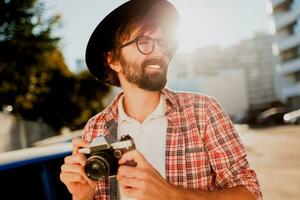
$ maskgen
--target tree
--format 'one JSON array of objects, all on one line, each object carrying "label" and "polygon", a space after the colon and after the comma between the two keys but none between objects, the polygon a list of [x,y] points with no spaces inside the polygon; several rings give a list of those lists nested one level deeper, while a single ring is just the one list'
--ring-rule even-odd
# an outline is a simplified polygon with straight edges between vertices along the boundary
[{"label": "tree", "polygon": [[62,69],[67,67],[62,61],[61,65],[51,66],[51,60],[46,58],[46,56],[57,50],[57,46],[58,38],[51,38],[50,36],[52,28],[59,20],[59,16],[54,16],[46,22],[42,21],[42,16],[43,4],[37,4],[36,0],[27,0],[23,1],[13,0],[1,0],[0,9],[1,14],[0,21],[0,50],[1,54],[0,59],[0,80],[1,104],[11,104],[14,108],[14,113],[22,113],[32,109],[34,105],[38,101],[40,96],[48,93],[50,88],[46,86],[49,80],[48,75],[50,67],[60,68]]},{"label": "tree", "polygon": [[90,75],[91,74],[87,71],[83,71],[76,76],[76,82],[74,86],[74,91],[71,95],[70,100],[71,98],[72,102],[76,102],[78,107],[79,112],[80,112],[74,120],[73,123],[77,128],[82,127],[90,117],[94,115],[103,109],[105,105],[103,105],[102,100],[110,91],[110,88],[106,85],[103,84]]},{"label": "tree", "polygon": [[[13,105],[13,113],[23,118],[33,120],[43,120],[57,130],[64,126],[68,125],[72,128],[82,127],[84,123],[79,119],[86,119],[87,117],[81,118],[82,113],[88,111],[88,115],[95,114],[93,104],[87,103],[90,100],[99,102],[98,109],[103,107],[101,103],[102,94],[106,94],[108,90],[106,86],[102,85],[95,91],[77,89],[86,85],[78,86],[82,81],[84,85],[92,77],[83,79],[80,76],[79,79],[69,71],[66,65],[62,54],[58,46],[59,38],[52,37],[51,33],[54,27],[59,24],[60,17],[57,15],[45,20],[42,15],[44,10],[44,5],[36,0],[0,0],[0,70],[0,106],[9,105]],[[86,102],[85,105],[92,105],[84,107],[80,101]],[[73,95],[82,95],[80,98]],[[90,93],[94,94],[92,98]]]}]

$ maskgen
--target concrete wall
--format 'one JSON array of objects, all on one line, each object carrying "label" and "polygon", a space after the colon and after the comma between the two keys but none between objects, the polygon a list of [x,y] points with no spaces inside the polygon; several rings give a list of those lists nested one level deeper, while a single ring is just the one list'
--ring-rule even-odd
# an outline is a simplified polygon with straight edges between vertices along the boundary
[{"label": "concrete wall", "polygon": [[0,153],[3,152],[15,150],[24,148],[29,147],[35,142],[55,135],[55,131],[46,124],[41,122],[27,121],[16,117],[12,115],[0,112],[0,121],[1,125],[0,132]]},{"label": "concrete wall", "polygon": [[248,108],[248,102],[246,80],[245,75],[243,69],[227,69],[215,74],[200,76],[197,78],[189,78],[183,79],[171,80],[168,85],[172,89],[182,91],[188,91],[202,93],[214,97],[220,103],[227,113],[229,115],[233,117],[240,115],[246,112]]}]

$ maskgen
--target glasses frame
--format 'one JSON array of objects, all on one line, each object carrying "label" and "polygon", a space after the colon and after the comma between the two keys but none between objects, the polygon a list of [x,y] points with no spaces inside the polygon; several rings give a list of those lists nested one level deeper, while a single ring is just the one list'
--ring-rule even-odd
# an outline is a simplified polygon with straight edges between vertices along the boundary
[{"label": "glasses frame", "polygon": [[[168,54],[170,53],[172,48],[168,48],[165,46],[160,45],[162,40],[163,39],[155,39],[148,36],[142,35],[140,36],[139,36],[125,44],[120,46],[120,48],[123,48],[133,43],[136,43],[136,46],[140,53],[145,55],[149,55],[153,52],[155,48],[155,44],[157,44],[160,48],[163,53]],[[138,43],[141,38],[147,38],[147,39],[152,41],[153,45],[152,43],[152,50],[148,53],[143,52],[140,48]]]}]

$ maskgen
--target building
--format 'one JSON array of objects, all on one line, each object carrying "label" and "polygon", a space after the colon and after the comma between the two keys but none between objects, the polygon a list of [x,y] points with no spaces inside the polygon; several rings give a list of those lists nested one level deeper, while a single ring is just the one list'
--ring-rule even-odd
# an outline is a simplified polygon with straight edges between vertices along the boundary
[{"label": "building", "polygon": [[276,82],[274,70],[276,64],[276,60],[272,53],[272,49],[271,47],[274,40],[274,36],[264,33],[257,33],[251,38],[242,41],[238,44],[231,47],[225,50],[225,58],[227,65],[236,68],[240,68],[245,69],[248,94],[249,110],[253,111],[257,111],[266,109],[272,107],[272,104],[278,100],[276,96],[275,87],[275,82]]},{"label": "building", "polygon": [[222,49],[217,46],[210,46],[199,49],[192,54],[188,55],[176,55],[172,62],[169,75],[170,83],[170,87],[176,89],[204,93],[217,98],[231,116],[235,116],[244,114],[248,111],[258,112],[270,108],[278,100],[275,94],[274,83],[274,68],[276,60],[272,53],[272,45],[274,38],[273,36],[265,33],[257,33],[251,38],[244,40],[237,44],[226,49]]},{"label": "building", "polygon": [[178,91],[185,91],[201,93],[207,95],[214,97],[222,106],[225,110],[228,115],[234,119],[238,118],[245,113],[248,109],[248,100],[247,95],[245,74],[243,69],[224,69],[214,73],[200,75],[196,77],[192,77],[178,78],[170,81],[167,86]]},{"label": "building", "polygon": [[272,29],[275,36],[275,41],[273,44],[273,53],[277,56],[278,62],[276,66],[276,93],[279,98],[284,102],[288,104],[291,108],[295,109],[300,107],[300,23],[300,0],[268,0],[267,9],[273,18]]},{"label": "building", "polygon": [[248,104],[247,87],[244,69],[238,68],[233,68],[229,63],[225,63],[225,57],[224,50],[217,46],[208,46],[197,50],[191,54],[177,54],[171,63],[168,75],[168,87],[180,91],[185,91],[201,93],[214,97],[223,107],[229,116],[235,118],[245,113],[248,109]]}]

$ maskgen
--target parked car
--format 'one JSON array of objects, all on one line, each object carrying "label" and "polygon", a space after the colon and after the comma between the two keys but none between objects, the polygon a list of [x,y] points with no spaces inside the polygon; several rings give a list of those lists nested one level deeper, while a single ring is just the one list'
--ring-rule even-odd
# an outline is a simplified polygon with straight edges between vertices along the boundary
[{"label": "parked car", "polygon": [[292,111],[285,114],[284,113],[284,117],[283,117],[285,122],[288,123],[296,124],[300,124],[300,109],[297,110],[293,111]]},{"label": "parked car", "polygon": [[267,109],[255,110],[248,111],[243,118],[238,121],[238,123],[243,123],[247,124],[251,127],[262,127],[276,125],[284,124],[285,122],[283,119],[284,116],[288,111],[287,107],[283,106],[274,106],[272,107]]},{"label": "parked car", "polygon": [[272,107],[258,114],[257,119],[258,126],[259,125],[275,125],[284,124],[284,120],[283,119],[284,115],[287,111],[287,108],[285,107]]}]

